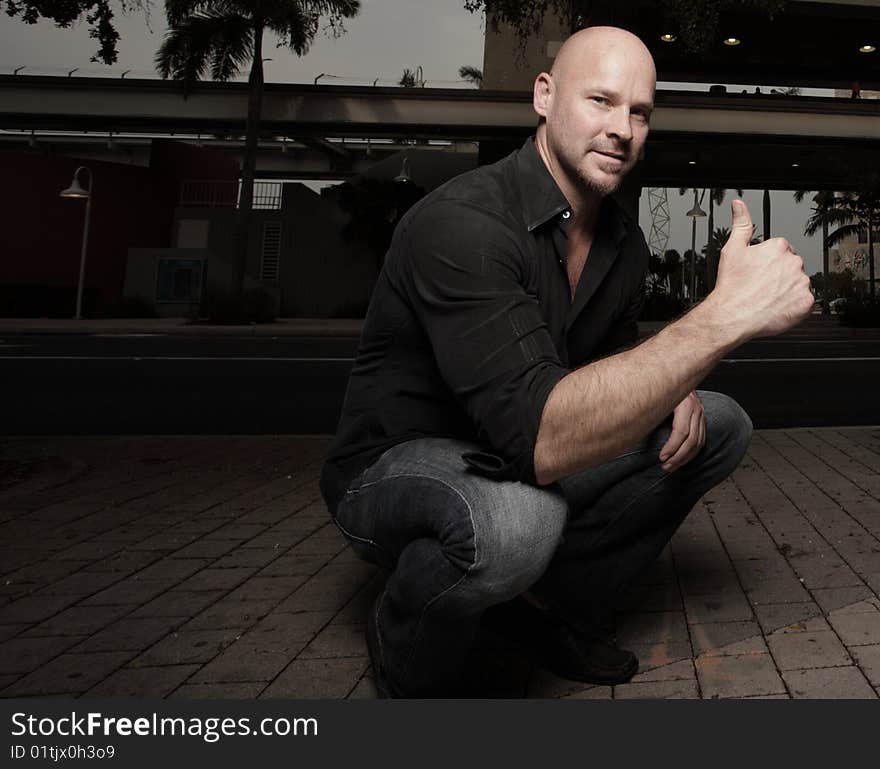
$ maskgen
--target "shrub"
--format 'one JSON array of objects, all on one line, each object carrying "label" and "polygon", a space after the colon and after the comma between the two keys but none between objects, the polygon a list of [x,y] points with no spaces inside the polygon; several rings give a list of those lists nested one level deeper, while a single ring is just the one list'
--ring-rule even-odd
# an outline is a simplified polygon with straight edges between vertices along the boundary
[{"label": "shrub", "polygon": [[841,324],[854,327],[880,327],[880,303],[867,300],[862,300],[848,299],[842,311],[839,316]]}]

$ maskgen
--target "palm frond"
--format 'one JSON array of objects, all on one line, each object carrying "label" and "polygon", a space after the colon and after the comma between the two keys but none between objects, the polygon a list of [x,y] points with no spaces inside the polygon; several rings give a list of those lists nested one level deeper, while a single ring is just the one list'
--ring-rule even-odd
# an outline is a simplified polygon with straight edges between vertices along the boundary
[{"label": "palm frond", "polygon": [[224,14],[230,12],[232,3],[221,0],[165,0],[165,8],[166,16],[169,26],[176,26],[189,17],[209,12]]},{"label": "palm frond", "polygon": [[860,224],[846,224],[829,233],[827,239],[827,245],[830,247],[836,245],[849,237],[857,234],[860,228]]},{"label": "palm frond", "polygon": [[279,44],[290,49],[299,56],[305,55],[319,28],[320,15],[308,12],[302,7],[303,3],[285,3],[284,13],[273,15],[266,19],[266,25],[279,39]]},{"label": "palm frond", "polygon": [[160,76],[189,83],[201,79],[209,67],[215,79],[227,79],[235,74],[252,49],[253,41],[252,31],[247,20],[235,15],[225,15],[211,9],[185,18],[170,27],[155,59]]},{"label": "palm frond", "polygon": [[476,85],[480,85],[483,80],[483,72],[478,68],[471,65],[462,65],[459,69],[459,77],[464,80]]},{"label": "palm frond", "polygon": [[249,19],[238,16],[229,16],[226,23],[218,30],[213,42],[211,60],[211,75],[214,80],[225,81],[237,74],[254,56],[254,31]]},{"label": "palm frond", "polygon": [[301,56],[308,52],[310,46],[319,29],[321,18],[326,19],[329,28],[335,36],[344,31],[342,20],[356,15],[360,8],[360,0],[298,0],[294,2],[279,0],[269,0],[262,4],[264,25],[279,37],[281,45],[289,48]]}]

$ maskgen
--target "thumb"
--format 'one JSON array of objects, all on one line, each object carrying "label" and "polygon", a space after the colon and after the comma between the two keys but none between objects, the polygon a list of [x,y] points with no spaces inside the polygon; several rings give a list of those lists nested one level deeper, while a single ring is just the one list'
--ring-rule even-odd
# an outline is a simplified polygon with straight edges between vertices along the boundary
[{"label": "thumb", "polygon": [[736,199],[731,202],[732,214],[732,225],[730,235],[727,242],[732,245],[737,245],[748,246],[751,241],[754,229],[753,224],[748,208],[744,202],[740,199]]}]

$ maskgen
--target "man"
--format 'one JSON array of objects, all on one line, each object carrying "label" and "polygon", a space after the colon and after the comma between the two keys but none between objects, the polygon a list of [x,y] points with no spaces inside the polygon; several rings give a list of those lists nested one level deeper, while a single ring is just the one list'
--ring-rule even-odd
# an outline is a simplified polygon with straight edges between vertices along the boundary
[{"label": "man", "polygon": [[391,572],[368,617],[367,638],[380,696],[435,696],[461,693],[461,670],[482,617],[517,637],[539,664],[576,681],[612,684],[629,680],[639,665],[632,653],[614,647],[613,602],[641,571],[656,558],[697,499],[731,472],[746,451],[752,423],[731,398],[693,389],[725,354],[749,338],[782,332],[804,318],[814,303],[800,259],[781,238],[750,247],[753,226],[744,203],[735,200],[732,234],[722,253],[716,288],[698,307],[638,347],[635,343],[648,254],[642,233],[610,197],[644,149],[653,102],[656,75],[650,54],[638,38],[618,28],[596,27],[576,33],[563,45],[550,72],[537,75],[533,99],[539,122],[535,138],[504,160],[453,179],[413,207],[398,226],[369,308],[337,435],[322,474],[322,490],[332,515],[356,552]]}]

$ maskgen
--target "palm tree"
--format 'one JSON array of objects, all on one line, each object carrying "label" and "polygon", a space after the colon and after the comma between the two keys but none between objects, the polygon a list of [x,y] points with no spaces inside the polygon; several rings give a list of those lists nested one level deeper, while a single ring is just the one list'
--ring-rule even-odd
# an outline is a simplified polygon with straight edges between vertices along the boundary
[{"label": "palm tree", "polygon": [[[823,265],[823,275],[822,310],[823,314],[829,314],[829,245],[828,240],[829,212],[834,207],[835,195],[833,191],[823,191],[816,192],[812,198],[813,204],[813,211],[807,223],[804,231],[804,235],[813,236],[821,227],[822,233]],[[799,190],[794,193],[794,198],[797,203],[801,203],[809,192],[804,190]]]},{"label": "palm tree", "polygon": [[412,70],[405,68],[401,77],[398,83],[399,86],[408,88],[412,88],[416,87],[416,75]]},{"label": "palm tree", "polygon": [[227,81],[250,63],[249,82],[250,88],[240,197],[236,215],[233,242],[233,270],[232,295],[240,301],[243,290],[252,205],[257,145],[259,137],[264,80],[262,51],[264,34],[267,29],[280,39],[279,46],[285,46],[299,56],[306,54],[318,30],[320,18],[326,17],[332,30],[338,34],[343,31],[342,20],[357,15],[361,0],[166,0],[165,6],[169,29],[156,57],[157,67],[162,77],[183,81],[184,89],[208,73],[214,80]]}]

